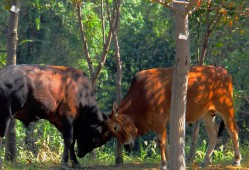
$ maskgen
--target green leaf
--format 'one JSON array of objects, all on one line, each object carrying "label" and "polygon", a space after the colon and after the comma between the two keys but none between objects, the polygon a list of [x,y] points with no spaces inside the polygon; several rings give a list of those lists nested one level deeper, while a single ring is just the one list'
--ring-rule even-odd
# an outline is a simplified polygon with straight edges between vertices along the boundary
[{"label": "green leaf", "polygon": [[223,47],[223,43],[221,42],[217,42],[216,45],[216,47],[220,48]]}]

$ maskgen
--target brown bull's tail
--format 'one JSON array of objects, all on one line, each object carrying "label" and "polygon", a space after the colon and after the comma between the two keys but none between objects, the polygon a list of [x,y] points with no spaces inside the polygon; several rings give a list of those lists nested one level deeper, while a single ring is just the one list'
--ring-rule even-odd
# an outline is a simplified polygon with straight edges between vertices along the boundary
[{"label": "brown bull's tail", "polygon": [[225,126],[223,119],[220,124],[218,133],[218,137],[221,137],[223,131]]}]

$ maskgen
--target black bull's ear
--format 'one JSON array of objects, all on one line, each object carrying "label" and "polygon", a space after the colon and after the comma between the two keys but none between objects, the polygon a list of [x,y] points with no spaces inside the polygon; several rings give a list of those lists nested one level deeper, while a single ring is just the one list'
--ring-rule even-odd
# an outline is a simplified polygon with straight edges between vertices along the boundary
[{"label": "black bull's ear", "polygon": [[103,126],[101,126],[93,125],[92,127],[99,133],[103,135],[104,135],[105,138],[107,138],[111,137],[111,132]]}]

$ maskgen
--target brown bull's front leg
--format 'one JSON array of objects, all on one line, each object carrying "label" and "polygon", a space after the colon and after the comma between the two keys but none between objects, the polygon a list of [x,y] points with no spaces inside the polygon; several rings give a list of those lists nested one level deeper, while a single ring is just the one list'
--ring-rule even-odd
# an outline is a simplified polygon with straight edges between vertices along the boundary
[{"label": "brown bull's front leg", "polygon": [[73,137],[73,118],[72,118],[68,116],[64,116],[62,119],[63,129],[63,131],[64,147],[63,155],[61,163],[62,165],[62,169],[68,169],[68,165],[69,151],[70,153],[70,160],[72,161],[72,165],[75,167],[76,165],[77,167],[79,166],[79,162],[78,162],[74,151],[74,147],[75,141]]}]

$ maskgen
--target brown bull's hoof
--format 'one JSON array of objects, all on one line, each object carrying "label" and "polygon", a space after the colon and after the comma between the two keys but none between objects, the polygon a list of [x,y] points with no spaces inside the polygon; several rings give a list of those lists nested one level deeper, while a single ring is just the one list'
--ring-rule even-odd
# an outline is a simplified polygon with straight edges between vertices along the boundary
[{"label": "brown bull's hoof", "polygon": [[238,162],[234,161],[232,164],[232,165],[238,167],[236,166],[241,166],[240,163],[240,161],[236,161]]},{"label": "brown bull's hoof", "polygon": [[166,161],[162,161],[164,162],[161,162],[161,164],[159,168],[159,170],[167,170],[168,169],[168,165]]}]

